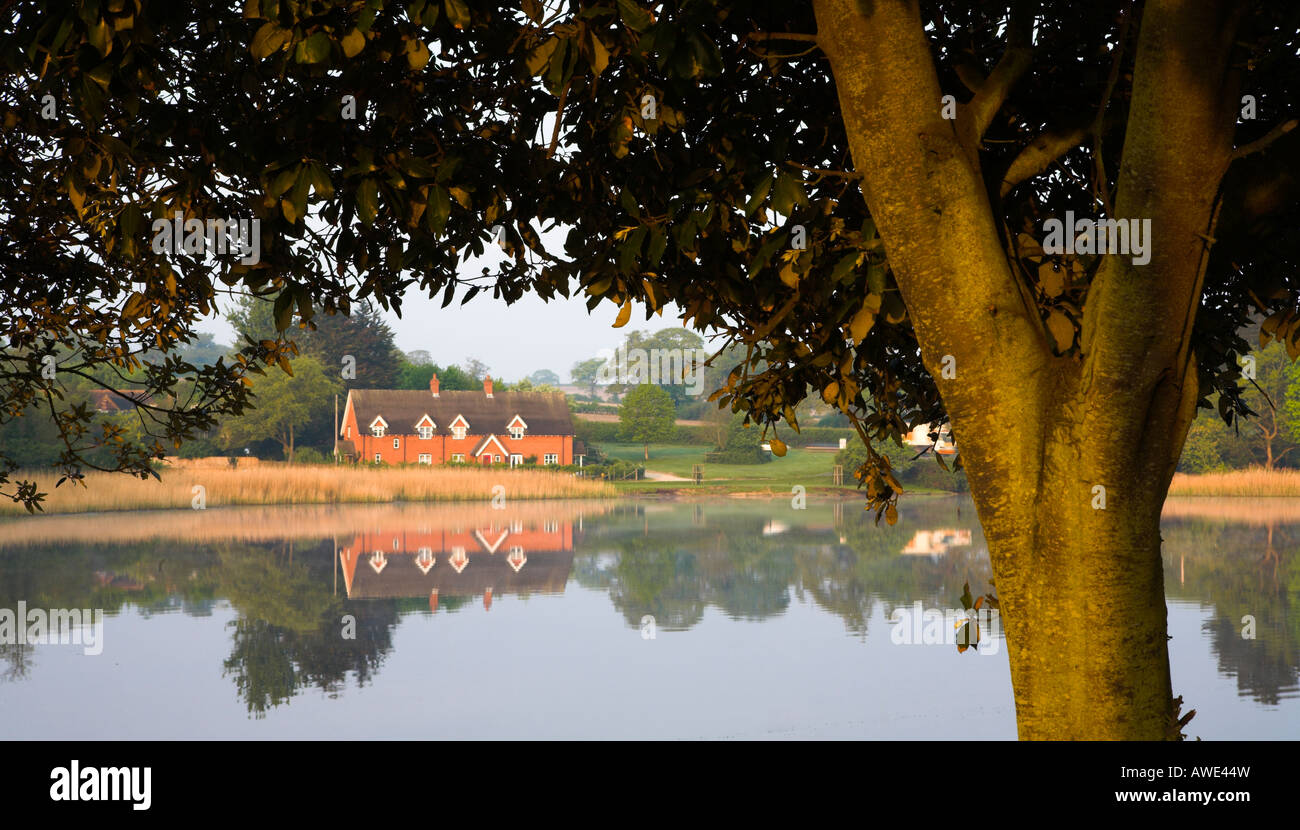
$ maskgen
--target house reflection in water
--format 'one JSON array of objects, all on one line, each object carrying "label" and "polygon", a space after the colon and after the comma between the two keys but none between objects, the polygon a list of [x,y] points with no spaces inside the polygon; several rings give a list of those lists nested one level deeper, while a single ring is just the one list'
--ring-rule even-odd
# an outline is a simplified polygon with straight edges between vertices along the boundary
[{"label": "house reflection in water", "polygon": [[371,599],[428,596],[431,611],[437,610],[440,597],[482,596],[485,609],[490,609],[493,597],[505,594],[563,593],[573,562],[573,524],[566,521],[505,519],[474,525],[431,527],[360,533],[340,547],[338,555],[348,599]]},{"label": "house reflection in water", "polygon": [[972,533],[970,529],[950,529],[918,530],[900,553],[907,555],[928,555],[934,557],[945,555],[951,547],[968,546],[972,543]]}]

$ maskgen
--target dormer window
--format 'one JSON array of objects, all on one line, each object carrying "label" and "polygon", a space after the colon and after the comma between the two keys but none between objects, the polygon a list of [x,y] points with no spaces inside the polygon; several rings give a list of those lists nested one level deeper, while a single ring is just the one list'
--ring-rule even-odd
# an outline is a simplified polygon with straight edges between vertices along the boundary
[{"label": "dormer window", "polygon": [[466,438],[469,425],[462,415],[458,415],[454,421],[450,424],[450,428],[455,439],[462,440]]},{"label": "dormer window", "polygon": [[427,413],[415,425],[419,438],[425,440],[431,439],[436,425]]},{"label": "dormer window", "polygon": [[373,436],[377,438],[382,438],[385,434],[388,425],[382,418],[381,416],[377,416],[371,423],[369,426]]},{"label": "dormer window", "polygon": [[520,416],[516,415],[513,420],[509,423],[507,427],[512,439],[518,440],[523,438],[528,425]]}]

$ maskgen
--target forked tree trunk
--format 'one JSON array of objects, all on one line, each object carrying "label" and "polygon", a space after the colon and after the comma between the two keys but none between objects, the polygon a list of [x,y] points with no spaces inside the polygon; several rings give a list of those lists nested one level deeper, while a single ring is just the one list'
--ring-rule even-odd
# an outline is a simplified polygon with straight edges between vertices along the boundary
[{"label": "forked tree trunk", "polygon": [[[922,356],[942,395],[989,546],[1008,647],[1020,737],[1032,739],[1161,739],[1168,736],[1173,713],[1159,533],[1160,512],[1198,400],[1197,367],[1189,342],[1213,233],[1217,185],[1230,160],[1237,90],[1227,62],[1240,9],[1225,1],[1150,0],[1145,4],[1113,217],[1151,221],[1150,262],[1139,267],[1127,256],[1106,256],[1090,285],[1076,348],[1067,356],[1054,355],[1036,306],[1008,258],[980,166],[981,136],[1028,61],[1030,20],[1012,21],[1009,51],[955,121],[942,118],[942,92],[915,0],[815,0],[819,45],[829,57],[856,170],[921,346]],[[942,364],[955,366],[956,377],[940,372]]]}]

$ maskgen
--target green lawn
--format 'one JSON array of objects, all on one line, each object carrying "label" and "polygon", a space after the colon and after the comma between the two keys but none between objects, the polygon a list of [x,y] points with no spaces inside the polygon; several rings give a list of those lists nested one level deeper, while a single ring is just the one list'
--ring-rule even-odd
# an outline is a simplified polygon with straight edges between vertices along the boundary
[{"label": "green lawn", "polygon": [[[689,479],[693,464],[704,464],[704,482],[701,486],[689,481],[612,481],[620,491],[632,493],[687,493],[710,494],[742,492],[764,492],[774,495],[789,495],[793,486],[802,485],[808,492],[827,491],[860,492],[850,469],[844,470],[844,485],[833,485],[831,477],[836,453],[816,452],[794,448],[789,449],[786,456],[764,464],[744,465],[703,463],[708,448],[702,446],[651,444],[649,462],[643,460],[644,450],[640,444],[600,443],[599,448],[611,457],[645,465],[647,470],[671,474]],[[948,494],[946,490],[912,485],[905,489],[910,494]]]},{"label": "green lawn", "polygon": [[[703,464],[705,481],[802,483],[806,486],[830,486],[835,453],[827,452],[813,452],[792,447],[784,458],[775,458],[768,463],[748,465],[730,464],[705,464],[704,457],[709,448],[697,446],[651,444],[650,449],[650,461],[644,461],[644,449],[641,445],[606,443],[598,446],[611,457],[646,465],[645,469],[690,478],[693,464]],[[852,482],[851,471],[845,471],[846,482]]]}]

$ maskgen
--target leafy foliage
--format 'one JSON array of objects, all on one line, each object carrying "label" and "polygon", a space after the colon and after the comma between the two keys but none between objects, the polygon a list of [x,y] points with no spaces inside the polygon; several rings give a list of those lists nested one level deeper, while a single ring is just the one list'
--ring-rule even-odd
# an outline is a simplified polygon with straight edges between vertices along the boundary
[{"label": "leafy foliage", "polygon": [[[24,0],[8,5],[13,22],[1,39],[0,258],[1,419],[37,404],[50,410],[72,442],[59,462],[74,475],[91,445],[113,447],[112,467],[143,474],[164,448],[81,431],[86,413],[61,404],[62,386],[40,375],[40,357],[60,349],[71,356],[59,372],[83,375],[98,366],[139,373],[169,405],[148,411],[162,440],[177,442],[244,408],[248,367],[279,363],[290,351],[280,337],[244,346],[235,361],[200,367],[172,357],[141,364],[141,353],[185,344],[222,291],[273,297],[278,332],[323,311],[348,313],[359,298],[399,312],[406,288],[464,302],[485,291],[508,303],[531,291],[545,299],[582,293],[592,308],[612,302],[625,324],[635,301],[650,315],[675,301],[692,327],[719,331],[744,354],[716,394],[716,404],[798,430],[795,407],[810,389],[853,420],[863,439],[895,440],[911,425],[946,419],[886,252],[856,182],[833,77],[807,36],[817,25],[807,4],[668,2],[649,9],[633,0],[594,0],[547,9],[541,3],[248,0],[241,8],[132,0],[112,3]],[[1115,182],[1129,103],[1139,3],[1045,3],[1035,29],[1035,66],[1000,103],[978,154],[1016,278],[1063,359],[1077,358],[1093,264],[1080,258],[1047,262],[1021,235],[1049,215],[1102,216]],[[1253,314],[1267,315],[1266,333],[1300,349],[1300,289],[1295,284],[1297,160],[1295,131],[1229,169],[1193,336],[1204,404],[1217,391],[1223,412],[1243,414],[1236,358],[1248,348],[1237,333]],[[1004,51],[1004,6],[927,1],[920,9],[945,91],[970,104],[974,82]],[[1261,3],[1243,21],[1236,70],[1264,113],[1283,114],[1298,85],[1293,10]],[[150,223],[176,211],[188,218],[255,217],[261,222],[261,262],[153,252]],[[862,473],[870,498],[883,510],[898,493],[872,453]],[[498,238],[506,257],[496,274],[464,276],[462,265]],[[1035,147],[1072,130],[1076,137],[1034,170]],[[1265,118],[1240,125],[1242,143],[1263,137],[1275,123]],[[542,245],[542,229],[565,228],[562,252]],[[57,117],[42,117],[49,95]]]},{"label": "leafy foliage", "polygon": [[311,421],[316,414],[328,410],[330,400],[341,388],[341,384],[323,371],[320,363],[311,356],[295,359],[292,368],[293,375],[278,371],[267,374],[253,385],[256,406],[240,417],[223,424],[222,437],[227,446],[271,438],[282,446],[285,460],[293,462],[295,446],[295,431]]},{"label": "leafy foliage", "polygon": [[675,409],[669,395],[662,387],[651,384],[637,385],[625,397],[620,409],[619,440],[646,444],[646,458],[648,459],[648,444],[667,440],[673,433],[675,422]]},{"label": "leafy foliage", "polygon": [[746,422],[745,415],[738,413],[731,418],[724,446],[719,447],[717,451],[708,455],[705,461],[713,463],[730,463],[753,464],[771,461],[769,453],[761,448],[761,431]]}]

